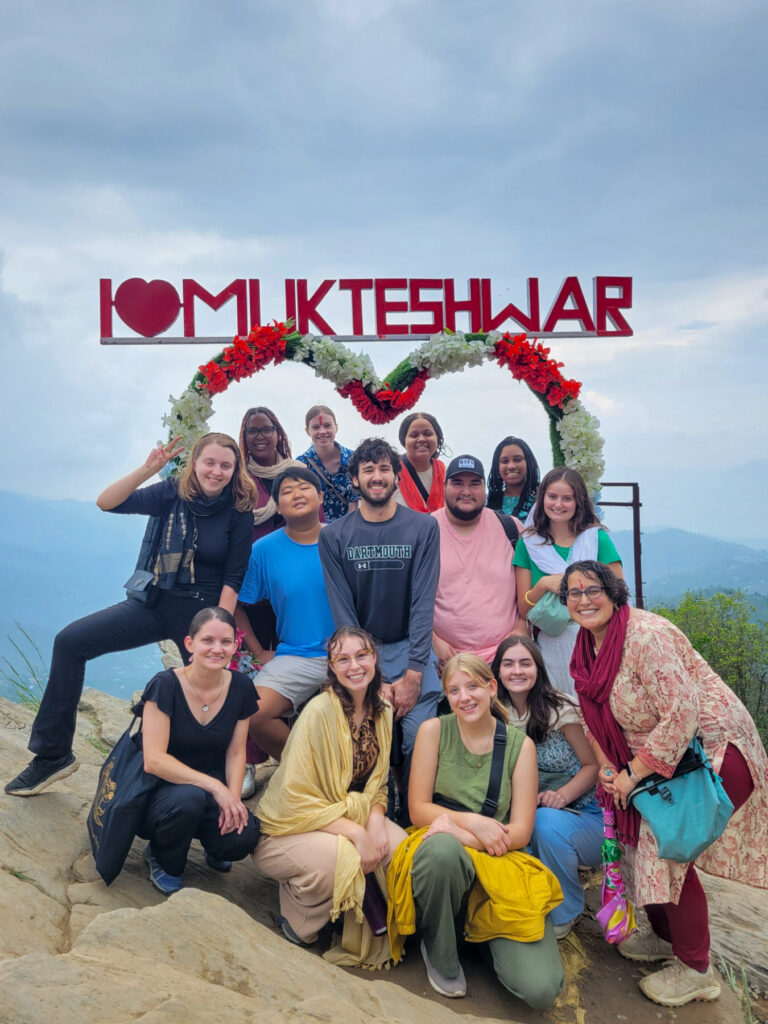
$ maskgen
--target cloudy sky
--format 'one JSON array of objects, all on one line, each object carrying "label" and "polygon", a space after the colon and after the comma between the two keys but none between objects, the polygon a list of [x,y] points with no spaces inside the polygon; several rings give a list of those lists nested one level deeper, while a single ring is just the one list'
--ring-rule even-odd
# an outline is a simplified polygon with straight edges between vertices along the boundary
[{"label": "cloudy sky", "polygon": [[[401,277],[492,278],[496,301],[524,304],[526,277],[539,276],[546,306],[567,275],[577,274],[586,288],[599,273],[634,277],[633,338],[558,341],[551,346],[566,375],[584,381],[583,403],[600,418],[606,442],[607,480],[640,480],[646,526],[669,524],[718,532],[727,512],[739,537],[766,537],[765,399],[768,290],[765,105],[768,16],[761,0],[647,0],[644,4],[500,0],[283,0],[111,4],[38,0],[31,4],[0,3],[0,332],[4,365],[3,435],[5,442],[3,489],[43,496],[92,499],[106,483],[137,465],[158,437],[170,394],[178,395],[212,350],[201,347],[100,347],[98,279],[194,279],[216,292],[238,276],[261,280],[263,319],[284,316],[284,278]],[[420,405],[438,415],[452,449],[487,457],[500,437],[512,432],[529,438],[545,470],[550,462],[546,419],[530,395],[499,369],[488,366],[430,384]],[[301,452],[305,408],[320,400],[338,409],[342,441],[351,445],[371,431],[348,405],[304,367],[282,366],[235,386],[217,402],[212,427],[235,433],[246,405],[272,405]],[[379,343],[368,348],[382,376],[408,351],[408,345]],[[232,312],[198,317],[201,334],[230,334]],[[352,332],[345,306],[331,296],[322,308],[342,333]]]}]

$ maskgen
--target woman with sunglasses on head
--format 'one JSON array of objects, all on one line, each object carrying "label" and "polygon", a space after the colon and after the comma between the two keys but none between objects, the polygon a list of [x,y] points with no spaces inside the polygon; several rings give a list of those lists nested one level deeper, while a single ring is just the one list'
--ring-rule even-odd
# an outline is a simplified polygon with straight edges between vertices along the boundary
[{"label": "woman with sunglasses on head", "polygon": [[437,420],[433,415],[423,412],[414,412],[405,417],[399,427],[398,437],[405,450],[395,499],[401,504],[423,513],[430,513],[444,506],[444,487],[446,467],[439,457],[445,446],[443,432]]},{"label": "woman with sunglasses on head", "polygon": [[578,865],[600,865],[603,836],[602,812],[595,798],[598,766],[595,756],[586,738],[576,699],[551,687],[539,647],[527,637],[511,636],[500,643],[492,664],[492,671],[498,683],[500,699],[509,710],[511,723],[523,731],[535,743],[538,769],[538,803],[530,851],[557,875],[565,900],[551,912],[555,935],[560,940],[568,935],[584,909],[584,892],[578,876]]},{"label": "woman with sunglasses on head", "polygon": [[182,451],[177,439],[153,449],[141,466],[106,488],[96,500],[102,510],[120,514],[137,514],[149,517],[135,573],[127,583],[128,599],[70,624],[55,637],[48,683],[33,726],[29,749],[37,756],[4,790],[13,796],[32,796],[79,768],[72,749],[78,703],[84,682],[86,662],[104,654],[131,649],[164,640],[174,640],[186,664],[190,658],[183,645],[191,618],[201,607],[217,604],[233,614],[250,555],[251,510],[254,500],[254,488],[244,470],[236,442],[228,435],[210,432],[197,441],[182,474],[141,487]]},{"label": "woman with sunglasses on head", "polygon": [[308,410],[305,417],[305,429],[312,442],[310,448],[298,457],[318,478],[322,488],[324,522],[330,523],[342,517],[357,507],[358,495],[353,486],[347,470],[352,451],[336,442],[337,424],[333,411],[325,405],[315,405]]},{"label": "woman with sunglasses on head", "polygon": [[280,925],[287,940],[299,945],[313,944],[323,926],[347,910],[342,948],[327,955],[337,963],[381,966],[390,958],[387,937],[375,939],[370,930],[355,928],[361,917],[367,888],[378,885],[378,900],[385,904],[386,869],[394,850],[406,833],[385,817],[393,709],[380,695],[382,680],[375,643],[369,634],[358,627],[339,627],[328,640],[328,675],[325,689],[305,706],[289,736],[280,764],[257,807],[263,837],[253,855],[259,871],[279,882]]},{"label": "woman with sunglasses on head", "polygon": [[609,535],[600,525],[583,479],[578,471],[567,467],[556,467],[546,474],[539,488],[531,522],[521,535],[521,542],[516,545],[514,559],[519,612],[522,618],[538,626],[537,637],[549,678],[555,688],[573,695],[574,687],[570,672],[570,660],[578,629],[557,601],[563,572],[568,564],[583,558],[592,558],[607,564],[618,577],[623,575],[621,559]]},{"label": "woman with sunglasses on head", "polygon": [[493,454],[488,484],[488,507],[513,516],[524,522],[534,504],[540,480],[539,467],[534,455],[527,443],[519,437],[507,436],[497,446]]},{"label": "woman with sunglasses on head", "polygon": [[452,713],[423,723],[417,734],[409,785],[409,813],[417,830],[396,852],[388,876],[394,899],[393,956],[399,960],[404,935],[418,929],[422,936],[420,948],[431,987],[449,999],[466,995],[466,983],[457,948],[457,923],[469,941],[484,943],[499,981],[510,992],[536,1009],[550,1006],[563,986],[563,971],[549,911],[562,899],[557,879],[538,861],[521,851],[529,843],[536,809],[536,758],[533,742],[508,723],[508,715],[497,699],[497,684],[487,664],[476,655],[461,653],[448,660],[441,681]]},{"label": "woman with sunglasses on head", "polygon": [[661,1005],[680,1006],[694,1000],[714,1000],[721,988],[710,965],[707,900],[693,865],[659,858],[658,846],[648,824],[627,801],[640,781],[655,773],[669,779],[696,735],[735,809],[724,832],[695,861],[708,873],[768,889],[768,759],[749,712],[674,624],[660,616],[628,606],[628,586],[597,561],[579,561],[565,568],[559,596],[580,628],[571,664],[579,702],[599,764],[600,802],[615,808],[618,836],[625,849],[621,867],[631,899],[644,906],[654,931],[649,935],[634,934],[617,948],[626,958],[648,962],[673,959],[666,968],[639,981],[642,993]]}]

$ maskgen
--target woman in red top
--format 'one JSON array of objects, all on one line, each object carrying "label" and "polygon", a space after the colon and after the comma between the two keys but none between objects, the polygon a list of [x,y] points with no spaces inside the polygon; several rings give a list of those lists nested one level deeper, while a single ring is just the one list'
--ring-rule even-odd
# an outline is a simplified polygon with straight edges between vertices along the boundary
[{"label": "woman in red top", "polygon": [[398,502],[422,513],[430,513],[444,506],[445,465],[438,457],[444,451],[444,439],[442,429],[434,416],[424,412],[415,412],[405,417],[399,428],[399,439],[406,451],[402,459],[403,467],[395,497]]}]

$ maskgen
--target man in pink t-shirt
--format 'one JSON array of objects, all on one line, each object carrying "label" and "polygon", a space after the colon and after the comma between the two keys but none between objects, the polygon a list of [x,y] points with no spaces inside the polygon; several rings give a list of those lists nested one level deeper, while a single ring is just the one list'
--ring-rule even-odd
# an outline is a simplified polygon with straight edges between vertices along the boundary
[{"label": "man in pink t-shirt", "polygon": [[438,522],[440,534],[440,575],[436,595],[433,629],[433,644],[440,670],[449,658],[460,652],[473,652],[490,663],[501,640],[513,633],[526,634],[525,626],[520,622],[517,607],[515,577],[512,561],[514,550],[503,521],[512,519],[486,507],[485,473],[481,461],[472,456],[462,455],[453,459],[446,472],[444,507],[431,514]]}]

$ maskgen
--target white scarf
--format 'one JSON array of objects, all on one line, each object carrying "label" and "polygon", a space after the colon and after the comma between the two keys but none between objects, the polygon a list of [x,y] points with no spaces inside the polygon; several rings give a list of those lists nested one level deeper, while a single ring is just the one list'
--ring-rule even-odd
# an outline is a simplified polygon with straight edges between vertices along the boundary
[{"label": "white scarf", "polygon": [[576,537],[568,555],[567,559],[563,559],[555,547],[538,534],[530,535],[523,534],[523,539],[530,558],[545,575],[559,574],[564,572],[565,568],[574,562],[585,560],[597,560],[598,548],[598,526],[588,528]]}]

